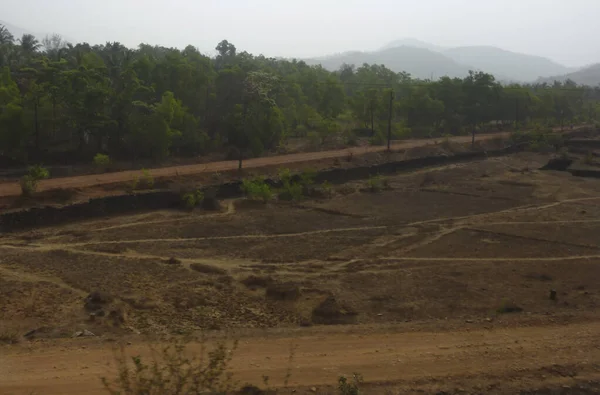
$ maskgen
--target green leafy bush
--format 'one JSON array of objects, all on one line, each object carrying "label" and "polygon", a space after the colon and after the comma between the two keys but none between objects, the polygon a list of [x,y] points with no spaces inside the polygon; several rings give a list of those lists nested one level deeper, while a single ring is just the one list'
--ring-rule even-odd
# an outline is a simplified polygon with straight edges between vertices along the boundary
[{"label": "green leafy bush", "polygon": [[305,188],[309,188],[314,185],[314,181],[316,177],[317,173],[314,169],[305,169],[300,175],[300,181],[301,185]]},{"label": "green leafy bush", "polygon": [[94,156],[93,161],[93,162],[96,167],[104,167],[110,165],[111,161],[110,157],[109,156],[104,154],[99,153]]},{"label": "green leafy bush", "polygon": [[154,179],[149,170],[145,169],[142,169],[142,175],[139,180],[138,188],[141,189],[153,189],[154,185]]},{"label": "green leafy bush", "polygon": [[273,198],[273,194],[269,185],[265,182],[264,178],[258,177],[252,179],[244,179],[242,182],[242,190],[246,196],[248,198],[252,200],[259,200],[266,203]]},{"label": "green leafy bush", "polygon": [[183,203],[186,208],[191,210],[202,203],[204,199],[204,195],[202,191],[198,189],[194,191],[183,194],[182,199]]},{"label": "green leafy bush", "polygon": [[278,174],[282,184],[282,188],[278,195],[279,199],[284,200],[289,200],[296,201],[301,199],[303,194],[303,184],[293,181],[293,175],[289,169],[285,168],[286,169],[280,169]]},{"label": "green leafy bush", "polygon": [[372,192],[378,192],[389,186],[388,182],[384,177],[380,175],[375,175],[377,176],[372,176],[368,179],[367,184],[368,190]]},{"label": "green leafy bush", "polygon": [[31,196],[36,192],[38,185],[39,181],[45,179],[49,178],[49,171],[45,168],[39,165],[37,165],[28,168],[27,174],[21,178],[20,183],[22,195],[27,197]]}]

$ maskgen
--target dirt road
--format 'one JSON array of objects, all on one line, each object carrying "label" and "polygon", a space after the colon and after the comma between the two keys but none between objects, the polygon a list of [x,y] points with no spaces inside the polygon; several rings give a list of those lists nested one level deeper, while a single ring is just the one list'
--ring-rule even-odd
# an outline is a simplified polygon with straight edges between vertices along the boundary
[{"label": "dirt road", "polygon": [[[395,383],[409,388],[433,388],[437,384],[481,387],[486,388],[492,383],[510,382],[513,388],[523,388],[545,382],[563,385],[569,384],[574,376],[593,378],[600,377],[598,366],[600,360],[600,321],[559,326],[528,327],[508,329],[466,329],[454,332],[372,333],[355,334],[327,331],[297,337],[247,338],[240,341],[232,363],[235,378],[242,383],[261,384],[263,375],[269,376],[271,385],[280,387],[289,365],[290,345],[294,343],[296,350],[291,365],[292,377],[289,385],[321,388],[335,384],[337,377],[359,371],[367,382]],[[37,345],[0,349],[0,394],[103,394],[99,377],[114,377],[111,344],[95,340],[86,341],[74,339],[48,347]],[[148,354],[147,346],[139,344],[127,346],[128,355]]]},{"label": "dirt road", "polygon": [[[382,152],[388,148],[381,146],[367,146],[350,148],[339,150],[301,153],[251,159],[244,161],[244,168],[249,169],[270,166],[275,166],[288,164],[347,157],[350,153],[358,155],[370,152]],[[95,175],[91,175],[68,177],[45,180],[41,181],[38,186],[38,191],[42,191],[60,188],[68,189],[73,188],[84,188],[131,181],[140,175],[140,171],[124,171]],[[238,166],[237,161],[222,161],[209,163],[151,169],[151,174],[156,179],[180,176],[187,176],[196,174],[220,172],[236,170]],[[0,183],[0,196],[19,196],[21,191],[17,181]],[[412,148],[432,143],[433,139],[421,139],[405,141],[393,144],[392,149],[396,150]],[[478,141],[508,136],[509,132],[501,133],[481,134],[476,137]],[[458,136],[450,139],[455,143],[465,143],[471,141],[471,136]]]}]

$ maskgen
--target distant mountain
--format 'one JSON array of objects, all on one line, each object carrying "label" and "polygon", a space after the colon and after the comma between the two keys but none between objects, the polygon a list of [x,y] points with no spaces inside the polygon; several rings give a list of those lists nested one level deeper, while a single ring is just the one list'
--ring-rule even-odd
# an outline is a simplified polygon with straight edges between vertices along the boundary
[{"label": "distant mountain", "polygon": [[600,85],[600,63],[599,63],[584,68],[580,70],[562,75],[538,79],[537,82],[543,83],[545,82],[551,84],[555,81],[563,82],[569,79],[580,85],[596,86]]},{"label": "distant mountain", "polygon": [[35,36],[39,39],[38,34],[36,34],[32,32],[27,30],[10,24],[6,22],[0,20],[0,25],[2,25],[14,36],[15,40],[21,38],[23,34],[31,34]]},{"label": "distant mountain", "polygon": [[358,67],[365,63],[372,64],[382,64],[396,72],[404,71],[409,73],[414,77],[424,79],[432,78],[436,79],[442,76],[457,77],[462,77],[468,74],[470,67],[458,63],[442,53],[423,48],[419,48],[412,46],[400,46],[372,52],[350,52],[317,58],[305,59],[306,63],[314,65],[320,64],[325,68],[329,70],[338,70],[342,64],[353,64]]},{"label": "distant mountain", "polygon": [[381,50],[384,50],[399,47],[406,46],[426,49],[437,52],[442,52],[447,49],[447,48],[413,38],[404,38],[397,40],[393,41],[381,48]]},{"label": "distant mountain", "polygon": [[471,65],[480,70],[496,75],[502,75],[509,79],[517,81],[533,81],[541,77],[564,74],[575,71],[573,69],[559,64],[547,58],[513,52],[490,46],[471,46],[469,47],[458,47],[445,50],[443,53],[458,63],[467,64]]},{"label": "distant mountain", "polygon": [[[48,35],[52,35],[54,33],[45,33],[33,32],[28,30],[8,23],[4,21],[0,20],[0,25],[2,25],[14,36],[15,40],[19,39],[25,34],[30,34],[36,37],[40,41]],[[64,36],[61,37],[68,42],[75,42]]]},{"label": "distant mountain", "polygon": [[469,70],[483,71],[492,74],[501,82],[532,82],[539,78],[570,73],[576,70],[562,65],[543,57],[513,52],[490,46],[474,46],[447,48],[412,38],[406,38],[390,42],[380,50],[371,52],[350,52],[306,60],[310,64],[322,64],[325,68],[333,70],[338,68],[343,63],[353,64],[359,66],[365,63],[383,64],[396,72],[405,71],[418,78],[436,78],[446,75],[453,77],[463,77],[467,75]]}]

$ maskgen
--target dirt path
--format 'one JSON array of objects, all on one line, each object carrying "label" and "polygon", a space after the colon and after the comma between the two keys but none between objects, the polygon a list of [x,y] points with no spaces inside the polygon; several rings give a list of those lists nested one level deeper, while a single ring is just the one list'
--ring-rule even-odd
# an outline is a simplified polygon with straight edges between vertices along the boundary
[{"label": "dirt path", "polygon": [[[302,153],[250,159],[244,161],[244,168],[247,169],[288,164],[346,157],[350,154],[359,155],[371,152],[382,152],[386,150],[386,146],[367,146],[350,148],[339,150]],[[38,186],[38,191],[42,191],[60,188],[66,189],[77,188],[83,188],[131,181],[140,175],[140,170],[101,174],[58,178],[41,181]],[[239,167],[237,161],[223,161],[204,164],[199,164],[151,169],[150,172],[155,179],[180,176],[186,176],[204,173],[211,173],[235,170]],[[407,149],[432,144],[433,139],[420,139],[400,142],[392,145],[393,150]],[[17,181],[0,183],[0,196],[18,196],[21,192]],[[478,141],[510,136],[508,132],[499,133],[481,134],[476,137]],[[467,143],[471,141],[471,136],[456,136],[450,140],[457,143]]]},{"label": "dirt path", "polygon": [[[488,330],[482,329],[451,332],[439,332],[352,334],[328,331],[301,337],[251,338],[242,339],[231,363],[235,379],[243,383],[261,384],[263,375],[269,376],[271,385],[280,387],[286,374],[291,345],[295,345],[290,386],[319,386],[335,384],[337,377],[359,371],[367,382],[402,382],[408,386],[432,384],[441,379],[444,384],[461,383],[488,385],[491,377],[501,381],[506,377],[514,385],[531,386],[532,374],[538,383],[548,380],[567,382],[572,374],[565,375],[561,368],[569,366],[573,374],[600,374],[592,368],[600,362],[600,321],[581,324]],[[113,356],[110,345],[96,340],[71,340],[50,347],[37,345],[2,349],[0,355],[0,394],[103,394],[99,377],[106,376],[113,377]],[[130,356],[148,354],[147,346],[140,344],[126,347]],[[198,352],[200,347],[194,346],[193,351]]]}]

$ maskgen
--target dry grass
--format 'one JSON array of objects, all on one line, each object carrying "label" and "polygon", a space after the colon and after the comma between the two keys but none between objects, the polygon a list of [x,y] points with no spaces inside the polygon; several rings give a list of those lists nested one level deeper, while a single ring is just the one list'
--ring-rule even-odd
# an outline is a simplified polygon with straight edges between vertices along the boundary
[{"label": "dry grass", "polygon": [[19,333],[15,330],[0,327],[0,344],[15,344],[19,343],[20,339]]}]

